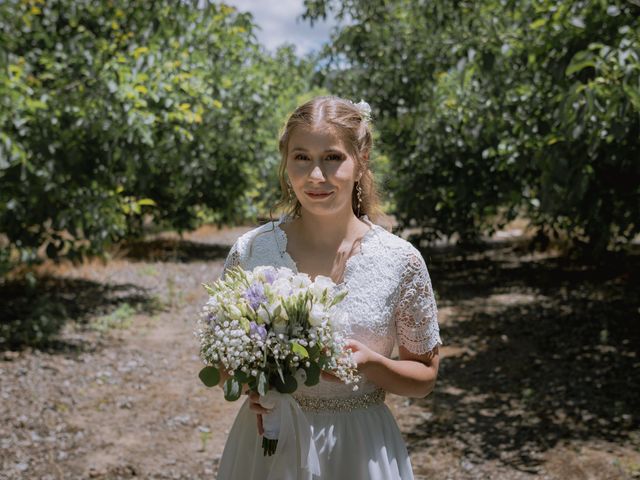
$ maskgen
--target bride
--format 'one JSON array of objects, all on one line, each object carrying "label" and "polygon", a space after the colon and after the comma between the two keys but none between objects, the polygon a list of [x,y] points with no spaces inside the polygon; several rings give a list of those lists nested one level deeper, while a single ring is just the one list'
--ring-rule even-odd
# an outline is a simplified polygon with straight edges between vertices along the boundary
[{"label": "bride", "polygon": [[[218,479],[292,479],[407,480],[413,478],[411,462],[399,428],[384,401],[386,392],[409,397],[426,397],[434,388],[438,372],[440,339],[436,304],[425,260],[414,246],[374,222],[382,215],[369,161],[372,144],[369,106],[364,102],[356,103],[334,96],[320,96],[298,107],[290,116],[282,132],[279,144],[281,159],[279,174],[283,195],[278,205],[287,207],[279,218],[245,233],[234,244],[226,260],[224,271],[237,264],[249,270],[259,265],[285,266],[297,273],[328,276],[348,290],[348,295],[338,306],[350,319],[343,327],[363,380],[356,391],[325,371],[319,384],[312,387],[302,386],[293,394],[308,422],[309,432],[303,432],[313,441],[318,456],[320,475],[314,475],[299,462],[284,461],[286,455],[277,450],[274,456],[264,456],[262,447],[263,415],[270,412],[260,404],[258,395],[252,392],[242,405],[230,431],[218,468]],[[390,359],[396,341],[400,359]]]}]

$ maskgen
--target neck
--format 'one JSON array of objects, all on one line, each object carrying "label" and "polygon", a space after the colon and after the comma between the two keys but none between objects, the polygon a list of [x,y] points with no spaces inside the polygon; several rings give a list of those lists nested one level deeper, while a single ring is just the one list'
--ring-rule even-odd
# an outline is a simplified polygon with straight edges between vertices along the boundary
[{"label": "neck", "polygon": [[300,234],[306,244],[310,245],[318,249],[337,249],[345,240],[352,241],[362,236],[370,227],[365,221],[358,219],[354,213],[350,210],[345,213],[339,213],[328,215],[318,215],[302,208],[300,216],[297,220]]}]

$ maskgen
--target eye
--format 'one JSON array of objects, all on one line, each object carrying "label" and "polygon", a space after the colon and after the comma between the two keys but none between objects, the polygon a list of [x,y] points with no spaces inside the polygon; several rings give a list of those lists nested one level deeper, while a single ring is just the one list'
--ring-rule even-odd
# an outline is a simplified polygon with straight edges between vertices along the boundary
[{"label": "eye", "polygon": [[298,155],[295,155],[294,159],[297,160],[303,160],[307,159],[306,155],[300,154],[296,154]]},{"label": "eye", "polygon": [[336,160],[339,161],[343,159],[342,155],[338,154],[330,154],[328,158],[332,160]]}]

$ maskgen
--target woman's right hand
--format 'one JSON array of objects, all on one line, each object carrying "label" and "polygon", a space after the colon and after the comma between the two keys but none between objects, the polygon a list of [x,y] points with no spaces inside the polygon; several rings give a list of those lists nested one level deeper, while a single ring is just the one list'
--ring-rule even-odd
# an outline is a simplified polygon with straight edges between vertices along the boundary
[{"label": "woman's right hand", "polygon": [[262,414],[270,413],[270,409],[264,408],[259,402],[260,397],[258,393],[253,391],[248,391],[249,399],[249,408],[257,414],[257,426],[259,435],[263,435],[264,431],[262,419]]},{"label": "woman's right hand", "polygon": [[[268,413],[271,411],[263,407],[259,402],[259,397],[258,393],[249,390],[247,384],[243,384],[242,387],[243,393],[249,394],[249,408],[257,414],[257,428],[260,435],[264,435],[264,431],[262,419],[262,414]],[[219,388],[223,388],[224,384],[227,379],[231,377],[226,370],[220,368],[220,380],[218,384]]]}]

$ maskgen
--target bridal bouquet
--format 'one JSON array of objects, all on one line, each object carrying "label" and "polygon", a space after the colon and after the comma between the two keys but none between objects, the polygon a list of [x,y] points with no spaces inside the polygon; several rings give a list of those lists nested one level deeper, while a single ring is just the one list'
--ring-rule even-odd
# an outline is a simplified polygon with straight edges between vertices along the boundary
[{"label": "bridal bouquet", "polygon": [[350,351],[345,349],[345,340],[335,327],[344,319],[334,307],[347,295],[346,291],[334,292],[334,283],[330,278],[318,275],[313,283],[309,276],[303,273],[294,274],[288,267],[259,266],[250,272],[237,266],[227,270],[224,280],[220,279],[210,286],[203,284],[209,295],[209,300],[203,307],[195,334],[200,340],[200,357],[206,365],[198,375],[206,387],[219,384],[221,368],[230,375],[223,385],[224,397],[231,402],[239,398],[245,384],[260,395],[260,404],[274,410],[263,416],[264,426],[263,447],[265,455],[273,455],[277,446],[280,417],[278,407],[279,394],[292,394],[301,383],[310,387],[318,383],[322,370],[328,370],[356,390],[359,377]]}]

